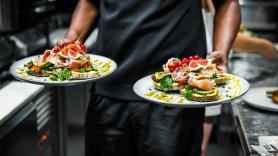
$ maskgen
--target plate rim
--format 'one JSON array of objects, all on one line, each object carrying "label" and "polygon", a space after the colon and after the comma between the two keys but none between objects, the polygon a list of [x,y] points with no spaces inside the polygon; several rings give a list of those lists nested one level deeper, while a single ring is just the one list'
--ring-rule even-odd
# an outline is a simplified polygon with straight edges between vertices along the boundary
[{"label": "plate rim", "polygon": [[[230,98],[232,99],[227,99],[222,101],[216,102],[218,101],[208,102],[201,102],[193,104],[183,104],[185,103],[180,104],[176,103],[162,102],[156,101],[146,98],[145,97],[141,95],[136,92],[137,89],[135,88],[137,83],[139,83],[139,81],[144,79],[146,78],[150,78],[152,74],[150,75],[145,76],[136,81],[133,86],[133,91],[134,91],[136,95],[145,100],[155,104],[166,106],[174,107],[189,108],[197,108],[213,106],[218,105],[225,104],[230,102],[236,99],[241,97],[246,94],[249,90],[250,89],[250,85],[248,81],[245,79],[233,74],[229,73],[227,73],[227,74],[238,77],[240,79],[246,82],[247,86],[247,89],[243,92],[238,95],[238,96]],[[203,104],[200,104],[201,103]]]},{"label": "plate rim", "polygon": [[112,62],[115,66],[116,67],[109,72],[109,73],[99,77],[91,79],[75,80],[71,82],[69,81],[53,81],[52,83],[46,82],[42,82],[34,81],[27,79],[22,78],[18,76],[18,75],[13,72],[12,71],[12,70],[18,68],[14,66],[17,64],[15,63],[19,63],[18,62],[26,59],[30,59],[42,55],[35,55],[23,58],[19,60],[18,60],[11,65],[9,69],[10,74],[16,79],[20,81],[26,82],[34,84],[49,86],[69,86],[81,84],[93,82],[95,81],[106,77],[113,73],[117,68],[118,67],[117,63],[113,60],[105,56],[93,54],[87,54],[91,57],[100,57],[106,59],[113,61]]},{"label": "plate rim", "polygon": [[[243,98],[242,98],[246,104],[255,108],[260,109],[266,111],[274,112],[278,112],[278,108],[277,109],[273,109],[269,107],[263,107],[265,106],[255,104],[247,101],[245,97],[244,99],[244,95]],[[259,86],[261,87],[256,87],[249,89],[252,90],[266,88],[278,88],[278,87],[272,86]],[[277,106],[278,107],[278,103]]]}]

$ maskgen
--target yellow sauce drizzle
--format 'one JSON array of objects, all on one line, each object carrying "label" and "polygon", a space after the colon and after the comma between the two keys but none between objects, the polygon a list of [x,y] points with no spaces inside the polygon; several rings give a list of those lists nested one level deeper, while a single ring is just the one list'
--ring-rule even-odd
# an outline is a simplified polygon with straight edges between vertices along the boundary
[{"label": "yellow sauce drizzle", "polygon": [[16,72],[16,74],[21,75],[25,74],[25,72]]}]

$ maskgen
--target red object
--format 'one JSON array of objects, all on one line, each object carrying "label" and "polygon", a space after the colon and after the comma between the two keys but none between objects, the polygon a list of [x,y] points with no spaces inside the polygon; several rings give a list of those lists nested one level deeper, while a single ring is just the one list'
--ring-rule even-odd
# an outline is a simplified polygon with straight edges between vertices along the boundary
[{"label": "red object", "polygon": [[186,83],[186,81],[184,80],[179,80],[177,83],[180,85],[185,85]]},{"label": "red object", "polygon": [[50,55],[50,51],[48,50],[47,49],[44,53],[43,58],[43,60],[46,60],[49,56]]},{"label": "red object", "polygon": [[194,68],[198,67],[199,62],[195,60],[191,60],[193,61],[190,61],[189,67],[192,68]]},{"label": "red object", "polygon": [[47,138],[46,134],[43,134],[41,139],[43,140],[41,141],[46,141],[47,139]]},{"label": "red object", "polygon": [[189,58],[188,58],[190,61],[193,60],[193,56],[189,56]]},{"label": "red object", "polygon": [[188,66],[190,62],[191,61],[187,58],[184,58],[183,57],[182,62],[183,65],[187,65]]},{"label": "red object", "polygon": [[202,59],[197,62],[203,66],[205,66],[209,63],[208,60],[204,59]]},{"label": "red object", "polygon": [[56,46],[53,50],[54,53],[57,53],[62,49],[58,46]]},{"label": "red object", "polygon": [[173,62],[173,63],[168,65],[168,67],[170,71],[171,72],[172,72],[177,68],[182,66],[182,63],[179,61],[175,61],[177,62]]},{"label": "red object", "polygon": [[196,55],[193,57],[193,60],[198,60],[202,59],[200,56]]},{"label": "red object", "polygon": [[87,49],[85,45],[84,44],[80,44],[80,48],[85,52],[87,52]]},{"label": "red object", "polygon": [[40,73],[41,71],[40,67],[36,66],[34,66],[32,67],[35,72]]}]

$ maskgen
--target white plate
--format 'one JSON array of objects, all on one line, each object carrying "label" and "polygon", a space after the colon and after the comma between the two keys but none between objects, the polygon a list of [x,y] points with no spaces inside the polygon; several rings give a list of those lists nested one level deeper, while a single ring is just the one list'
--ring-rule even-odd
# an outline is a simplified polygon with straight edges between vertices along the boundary
[{"label": "white plate", "polygon": [[[161,91],[155,90],[154,85],[150,75],[143,78],[139,80],[134,84],[133,89],[136,94],[141,97],[145,99],[154,103],[167,106],[182,107],[186,107],[190,108],[195,107],[206,107],[225,103],[229,102],[232,100],[241,96],[247,92],[249,88],[249,83],[244,79],[234,75],[230,74],[230,75],[232,79],[225,85],[222,86],[224,87],[219,87],[219,99],[221,100],[210,102],[203,102],[189,101],[180,94],[178,93],[166,93]],[[167,98],[165,99],[170,99],[167,101],[163,100],[162,99],[157,97],[161,97],[163,96]]]},{"label": "white plate", "polygon": [[266,92],[267,90],[276,88],[278,87],[261,87],[257,88],[254,88],[250,89],[250,90],[243,98],[246,102],[248,104],[254,107],[265,110],[276,112],[278,112],[278,104],[275,104],[272,100],[271,98],[267,97]]},{"label": "white plate", "polygon": [[89,54],[91,58],[92,61],[97,60],[101,62],[106,63],[111,62],[110,65],[109,71],[99,77],[94,78],[90,79],[78,80],[71,80],[57,81],[53,81],[48,78],[50,77],[41,77],[31,76],[26,73],[26,69],[27,70],[24,66],[24,64],[29,63],[27,62],[33,61],[34,58],[39,56],[40,55],[33,56],[26,58],[20,60],[14,63],[10,68],[10,73],[17,79],[21,81],[23,81],[35,84],[48,85],[62,86],[73,85],[81,83],[85,83],[95,81],[108,75],[115,71],[117,67],[117,64],[112,60],[106,57],[97,55]]}]

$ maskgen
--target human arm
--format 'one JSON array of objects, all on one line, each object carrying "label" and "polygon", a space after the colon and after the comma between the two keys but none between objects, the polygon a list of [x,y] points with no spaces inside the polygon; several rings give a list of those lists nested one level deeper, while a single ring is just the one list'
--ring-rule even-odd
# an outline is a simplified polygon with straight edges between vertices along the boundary
[{"label": "human arm", "polygon": [[98,16],[98,11],[96,6],[92,3],[87,0],[79,0],[79,1],[76,7],[72,16],[71,23],[69,27],[69,29],[66,35],[64,40],[67,41],[72,41],[79,40],[83,42],[88,34],[92,24],[97,20]]},{"label": "human arm", "polygon": [[261,38],[249,36],[240,32],[239,31],[236,38],[232,49],[236,52],[260,52],[261,56],[265,59],[273,58],[278,56],[278,51],[275,47],[271,41]]},{"label": "human arm", "polygon": [[222,1],[218,0],[216,4],[216,11],[214,25],[213,51],[215,51],[211,53],[209,57],[211,58],[215,58],[215,60],[219,67],[223,69],[223,70],[227,70],[228,58],[229,52],[233,44],[235,38],[237,34],[240,24],[241,17],[240,8],[238,0],[224,0]]}]

